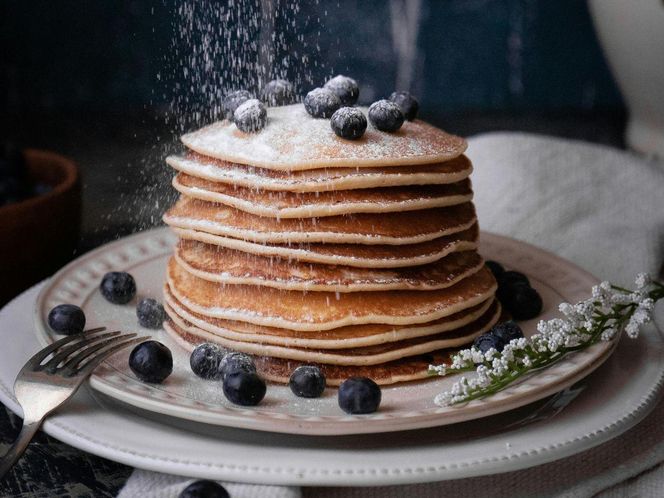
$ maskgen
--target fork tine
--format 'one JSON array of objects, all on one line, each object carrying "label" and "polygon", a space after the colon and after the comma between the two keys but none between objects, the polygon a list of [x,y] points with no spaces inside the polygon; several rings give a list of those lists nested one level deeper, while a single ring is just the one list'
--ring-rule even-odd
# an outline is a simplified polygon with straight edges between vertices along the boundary
[{"label": "fork tine", "polygon": [[101,362],[116,352],[128,346],[145,341],[145,337],[141,336],[142,337],[136,337],[120,343],[112,347],[101,352],[95,356],[80,369],[72,372],[72,375],[79,375],[86,376],[92,372]]},{"label": "fork tine", "polygon": [[80,341],[65,347],[60,350],[54,350],[54,356],[44,365],[41,368],[52,373],[56,369],[59,364],[65,360],[72,354],[86,346],[98,341],[121,334],[121,331],[114,331],[98,335],[94,335],[91,337],[87,337]]},{"label": "fork tine", "polygon": [[124,334],[107,339],[85,349],[76,354],[66,361],[61,370],[64,375],[72,375],[77,371],[78,365],[95,354],[97,352],[109,346],[114,345],[123,340],[136,338],[137,334],[133,333],[129,334]]},{"label": "fork tine", "polygon": [[26,367],[34,369],[39,366],[44,359],[54,351],[62,346],[74,341],[106,330],[106,327],[100,327],[91,329],[78,334],[69,335],[55,342],[33,355],[26,363]]}]

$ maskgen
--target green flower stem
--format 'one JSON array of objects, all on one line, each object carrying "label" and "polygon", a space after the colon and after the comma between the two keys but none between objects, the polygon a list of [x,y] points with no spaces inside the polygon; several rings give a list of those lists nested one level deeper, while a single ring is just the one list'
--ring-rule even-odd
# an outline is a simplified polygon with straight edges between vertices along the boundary
[{"label": "green flower stem", "polygon": [[[494,394],[504,389],[524,375],[547,367],[559,361],[566,356],[571,353],[585,349],[605,339],[603,335],[606,331],[614,330],[620,333],[640,306],[637,302],[632,302],[612,305],[607,312],[602,312],[602,302],[594,301],[595,310],[592,315],[590,330],[582,329],[576,329],[576,335],[586,339],[573,346],[560,347],[554,351],[547,349],[543,351],[537,350],[530,341],[521,349],[513,349],[512,353],[515,359],[509,362],[509,370],[497,375],[492,369],[494,359],[502,359],[501,353],[497,352],[489,358],[485,358],[481,365],[487,368],[489,382],[480,386],[476,384],[471,386],[465,378],[461,381],[465,388],[463,396],[459,399],[454,400],[452,404],[464,403]],[[651,289],[646,296],[656,302],[664,298],[664,284],[654,281],[650,283]],[[477,365],[469,365],[458,368],[446,368],[445,374],[457,374],[474,371]],[[612,290],[628,295],[632,294],[631,290],[616,286],[611,286]],[[527,356],[530,361],[526,366],[523,361]],[[431,375],[438,374],[432,370]]]}]

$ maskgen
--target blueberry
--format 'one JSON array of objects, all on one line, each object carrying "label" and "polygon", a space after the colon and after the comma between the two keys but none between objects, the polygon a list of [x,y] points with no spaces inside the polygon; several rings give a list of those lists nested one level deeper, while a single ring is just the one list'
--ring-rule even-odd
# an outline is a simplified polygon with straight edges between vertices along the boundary
[{"label": "blueberry", "polygon": [[369,120],[374,127],[380,131],[391,132],[397,131],[402,125],[404,121],[404,116],[398,105],[388,100],[380,100],[375,102],[369,107],[368,114]]},{"label": "blueberry", "polygon": [[485,264],[493,274],[496,279],[498,279],[505,271],[504,267],[499,263],[495,261],[489,260],[484,263]]},{"label": "blueberry", "polygon": [[292,104],[296,102],[296,96],[294,86],[288,81],[281,79],[275,79],[266,84],[261,91],[260,95],[262,102],[271,107],[282,106]]},{"label": "blueberry", "polygon": [[393,92],[388,99],[398,105],[406,119],[410,121],[414,120],[416,118],[419,108],[419,101],[408,92],[402,91],[397,92]]},{"label": "blueberry", "polygon": [[509,344],[513,339],[518,339],[524,337],[522,330],[515,322],[510,320],[506,322],[500,323],[496,325],[491,329],[490,333],[500,340],[505,344]]},{"label": "blueberry", "polygon": [[483,353],[487,352],[493,348],[500,352],[504,349],[505,343],[502,339],[494,335],[490,331],[479,336],[474,340],[473,345]]},{"label": "blueberry", "polygon": [[535,289],[522,283],[510,285],[507,290],[501,297],[501,302],[516,320],[526,320],[534,318],[540,314],[543,308],[543,302],[541,297]]},{"label": "blueberry", "polygon": [[338,96],[343,106],[352,106],[357,102],[359,95],[359,88],[357,82],[353,79],[349,77],[341,75],[337,75],[329,80],[324,84],[323,88],[331,91]]},{"label": "blueberry", "polygon": [[248,100],[254,98],[252,94],[245,90],[238,90],[228,93],[222,100],[221,107],[224,117],[232,122],[234,118],[234,113],[237,108],[243,103]]},{"label": "blueberry", "polygon": [[307,112],[312,116],[316,118],[328,118],[333,115],[335,111],[341,107],[341,102],[337,95],[328,89],[316,88],[307,94],[304,100],[304,105]]},{"label": "blueberry", "polygon": [[306,365],[295,369],[292,374],[289,381],[289,386],[292,392],[298,397],[313,398],[317,398],[324,392],[326,385],[326,379],[319,367]]},{"label": "blueberry", "polygon": [[517,271],[505,271],[500,275],[499,284],[502,285],[509,285],[517,283],[522,283],[529,286],[530,284],[529,280],[526,275]]},{"label": "blueberry", "polygon": [[210,379],[217,380],[222,378],[222,372],[220,368],[220,364],[224,358],[225,350],[216,344],[208,343],[203,343],[196,347],[191,354],[190,359],[190,365],[193,372],[199,377],[206,379]]},{"label": "blueberry", "polygon": [[224,375],[223,384],[223,392],[227,399],[233,403],[244,406],[255,406],[264,398],[266,391],[266,384],[256,373],[237,370]]},{"label": "blueberry", "polygon": [[367,126],[367,119],[359,109],[350,107],[342,107],[333,114],[330,121],[331,127],[337,136],[347,139],[359,139],[364,133]]},{"label": "blueberry", "polygon": [[366,414],[374,412],[378,409],[381,401],[381,391],[379,386],[371,379],[360,377],[353,377],[344,381],[340,386],[338,392],[338,404],[343,411],[350,414]]},{"label": "blueberry", "polygon": [[69,304],[61,304],[51,309],[48,315],[48,323],[51,329],[56,333],[69,335],[82,332],[85,326],[86,320],[85,314],[81,308],[77,306]]},{"label": "blueberry", "polygon": [[227,375],[238,371],[242,371],[248,373],[256,373],[256,368],[250,356],[244,353],[238,352],[231,352],[224,355],[220,362],[219,367],[222,377],[226,377]]},{"label": "blueberry", "polygon": [[178,498],[230,498],[230,495],[226,489],[216,482],[208,480],[199,480],[188,485],[180,494]]},{"label": "blueberry", "polygon": [[160,329],[165,318],[165,312],[163,306],[153,298],[144,298],[138,304],[136,310],[139,324],[143,327],[153,329]]},{"label": "blueberry", "polygon": [[233,119],[238,129],[246,133],[257,132],[264,128],[267,122],[267,110],[263,103],[256,99],[249,99],[243,103],[235,110]]},{"label": "blueberry", "polygon": [[133,349],[129,357],[129,366],[136,376],[142,381],[152,383],[161,383],[172,373],[173,367],[173,360],[171,352],[167,347],[159,342],[150,340],[139,344]]},{"label": "blueberry", "polygon": [[123,272],[109,272],[104,275],[100,285],[100,291],[105,298],[112,303],[117,304],[126,304],[135,296],[136,290],[136,284],[134,278],[129,273]]}]

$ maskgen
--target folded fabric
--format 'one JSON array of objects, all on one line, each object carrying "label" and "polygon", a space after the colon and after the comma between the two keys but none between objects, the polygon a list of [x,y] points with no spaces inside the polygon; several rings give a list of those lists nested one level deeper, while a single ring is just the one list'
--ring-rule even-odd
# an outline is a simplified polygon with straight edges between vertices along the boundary
[{"label": "folded fabric", "polygon": [[[196,479],[194,479],[160,473],[141,470],[135,470],[119,494],[117,498],[177,498],[184,488]],[[299,487],[257,485],[219,482],[227,490],[232,498],[300,498],[302,495]]]},{"label": "folded fabric", "polygon": [[535,244],[575,263],[602,279],[607,279],[617,284],[632,284],[636,273],[644,270],[656,275],[664,257],[664,164],[644,160],[630,153],[603,146],[520,133],[490,133],[470,139],[468,154],[475,168],[472,176],[477,210],[481,228]]},{"label": "folded fabric", "polygon": [[[664,259],[664,164],[646,161],[629,153],[602,146],[519,133],[492,133],[470,138],[468,153],[475,167],[472,178],[481,228],[531,243],[572,261],[600,278],[631,286],[636,273],[644,271],[657,275]],[[664,459],[664,430],[659,422],[664,414],[664,405],[645,422],[618,438],[595,449],[565,460],[517,472],[462,480],[402,487],[376,488],[307,488],[303,496],[316,498],[373,497],[486,496],[486,490],[491,489],[491,496],[554,496],[563,497],[589,496],[606,490],[606,496],[627,496],[626,492],[660,490],[655,496],[663,496],[660,475],[664,478],[664,470],[656,466]],[[189,479],[136,470],[119,497],[175,498]],[[300,497],[300,489],[294,488],[227,484],[233,497]],[[643,472],[642,479],[620,484]],[[660,304],[657,316],[661,327],[663,316]],[[263,494],[255,494],[260,487]]]}]

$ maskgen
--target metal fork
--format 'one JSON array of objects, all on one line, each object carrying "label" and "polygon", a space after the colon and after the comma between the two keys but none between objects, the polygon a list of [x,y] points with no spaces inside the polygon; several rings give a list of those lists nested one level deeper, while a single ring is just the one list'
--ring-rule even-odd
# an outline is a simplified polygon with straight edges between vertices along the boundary
[{"label": "metal fork", "polygon": [[57,341],[40,351],[27,361],[17,376],[14,386],[15,397],[23,409],[23,424],[20,434],[5,456],[0,461],[0,480],[9,471],[25,450],[46,416],[65,402],[76,392],[83,382],[102,361],[114,353],[128,346],[145,339],[133,333],[123,335],[120,331],[106,332],[105,326],[65,337]]}]

